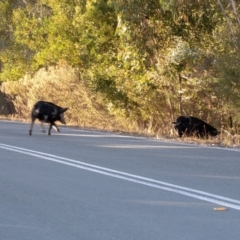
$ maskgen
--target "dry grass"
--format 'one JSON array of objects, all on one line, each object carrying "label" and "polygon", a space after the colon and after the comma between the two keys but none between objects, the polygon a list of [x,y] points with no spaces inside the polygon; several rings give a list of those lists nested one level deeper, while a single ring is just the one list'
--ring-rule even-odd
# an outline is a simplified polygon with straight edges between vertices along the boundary
[{"label": "dry grass", "polygon": [[62,107],[69,107],[69,109],[66,113],[66,121],[71,125],[91,128],[115,131],[136,132],[135,126],[130,124],[126,119],[119,119],[112,115],[104,104],[100,95],[93,93],[85,86],[84,82],[74,71],[71,67],[66,66],[64,67],[52,67],[47,70],[43,69],[39,70],[33,77],[29,75],[18,81],[10,82],[4,82],[1,87],[0,91],[7,95],[9,99],[14,105],[16,112],[17,113],[10,116],[11,119],[18,119],[24,121],[30,121],[30,113],[34,103],[40,100],[44,100],[52,102]]},{"label": "dry grass", "polygon": [[235,133],[232,134],[225,130],[223,130],[222,133],[219,138],[219,143],[220,141],[222,145],[227,147],[231,147],[238,148],[240,147],[240,135]]},{"label": "dry grass", "polygon": [[176,134],[175,138],[173,137],[174,140],[188,143],[192,144],[196,144],[200,145],[216,147],[230,148],[239,149],[240,151],[240,135],[236,134],[230,134],[226,131],[224,130],[218,136],[214,137],[210,137],[206,139],[199,138],[192,136],[194,137],[186,137],[178,138]]}]

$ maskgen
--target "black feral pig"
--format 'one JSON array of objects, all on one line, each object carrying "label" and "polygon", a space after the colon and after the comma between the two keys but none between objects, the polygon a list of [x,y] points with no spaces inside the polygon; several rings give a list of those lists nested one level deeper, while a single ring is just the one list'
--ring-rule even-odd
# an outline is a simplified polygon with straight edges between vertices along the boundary
[{"label": "black feral pig", "polygon": [[38,101],[34,106],[31,113],[31,124],[29,132],[29,135],[32,135],[32,131],[34,122],[38,118],[41,123],[42,131],[45,132],[44,130],[43,123],[49,123],[50,125],[48,131],[48,135],[51,135],[51,131],[52,127],[56,127],[55,128],[59,133],[59,129],[55,123],[55,121],[59,121],[64,124],[66,124],[64,117],[64,112],[67,111],[68,108],[63,108],[56,105],[50,102],[40,101]]},{"label": "black feral pig", "polygon": [[175,122],[173,122],[175,130],[178,132],[179,137],[186,136],[195,136],[199,138],[208,138],[208,136],[217,136],[219,133],[219,131],[215,128],[202,120],[195,117],[189,116],[181,116],[177,118]]}]

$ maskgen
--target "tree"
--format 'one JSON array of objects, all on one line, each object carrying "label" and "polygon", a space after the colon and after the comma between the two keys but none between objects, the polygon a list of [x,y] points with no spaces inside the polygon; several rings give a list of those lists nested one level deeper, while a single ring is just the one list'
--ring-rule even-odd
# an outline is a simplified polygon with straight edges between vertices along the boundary
[{"label": "tree", "polygon": [[[111,112],[128,118],[142,126],[156,130],[170,122],[179,114],[195,115],[206,120],[218,119],[223,109],[233,108],[237,106],[239,95],[238,67],[239,53],[238,41],[240,24],[238,13],[238,6],[234,0],[170,0],[83,0],[30,0],[18,5],[13,1],[2,3],[0,32],[8,33],[0,43],[2,67],[0,74],[1,80],[14,79],[19,78],[28,72],[32,73],[42,67],[47,67],[51,65],[69,65],[79,72],[86,86],[93,91],[101,94],[104,98],[104,102]],[[235,94],[229,96],[230,92]]]}]

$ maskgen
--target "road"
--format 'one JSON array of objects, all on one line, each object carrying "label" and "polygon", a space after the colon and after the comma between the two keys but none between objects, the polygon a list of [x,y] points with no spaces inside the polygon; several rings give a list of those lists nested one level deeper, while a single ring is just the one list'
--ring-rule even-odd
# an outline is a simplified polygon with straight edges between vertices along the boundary
[{"label": "road", "polygon": [[[234,150],[200,146],[145,138],[120,135],[101,132],[82,130],[60,126],[61,132],[57,133],[53,130],[51,136],[40,132],[40,127],[35,124],[32,137],[28,135],[29,124],[5,121],[0,121],[0,240],[107,240],[160,240],[204,240],[209,239],[214,240],[239,239],[240,209],[240,151]],[[217,211],[221,206],[226,211]]]}]

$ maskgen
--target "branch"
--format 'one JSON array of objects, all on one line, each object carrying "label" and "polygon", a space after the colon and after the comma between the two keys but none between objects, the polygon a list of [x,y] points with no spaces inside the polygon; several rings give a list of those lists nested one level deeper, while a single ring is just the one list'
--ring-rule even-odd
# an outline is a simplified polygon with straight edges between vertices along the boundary
[{"label": "branch", "polygon": [[221,0],[218,0],[218,4],[219,4],[222,11],[225,17],[231,32],[233,39],[234,42],[236,47],[238,46],[236,45],[237,39],[234,33],[231,22],[228,17],[222,4],[220,1]]},{"label": "branch", "polygon": [[236,6],[234,0],[229,0],[232,6],[234,14],[236,18],[239,25],[240,28],[240,20],[237,13]]}]

